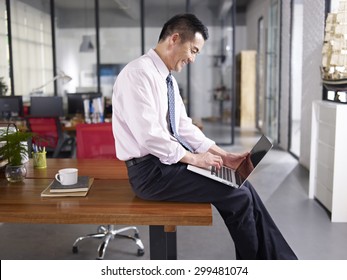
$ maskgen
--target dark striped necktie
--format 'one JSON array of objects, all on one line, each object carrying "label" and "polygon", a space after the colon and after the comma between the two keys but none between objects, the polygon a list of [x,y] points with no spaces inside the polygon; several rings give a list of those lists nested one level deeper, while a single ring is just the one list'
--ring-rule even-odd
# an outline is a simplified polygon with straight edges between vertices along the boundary
[{"label": "dark striped necktie", "polygon": [[174,90],[171,73],[170,73],[166,79],[168,91],[168,98],[169,116],[169,120],[172,134],[179,142],[182,146],[191,152],[193,152],[194,151],[192,147],[177,133],[175,121],[175,99]]}]

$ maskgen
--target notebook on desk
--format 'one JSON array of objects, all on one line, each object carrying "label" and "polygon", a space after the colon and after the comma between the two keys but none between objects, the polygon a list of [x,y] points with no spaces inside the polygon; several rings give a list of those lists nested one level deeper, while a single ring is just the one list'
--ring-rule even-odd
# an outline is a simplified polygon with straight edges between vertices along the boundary
[{"label": "notebook on desk", "polygon": [[236,170],[223,166],[221,169],[217,170],[215,168],[207,169],[202,168],[191,165],[187,166],[188,170],[199,174],[220,182],[235,188],[239,188],[245,183],[247,179],[256,169],[256,167],[265,156],[272,147],[272,143],[263,135],[258,141],[255,145],[250,152],[248,156],[239,166]]}]

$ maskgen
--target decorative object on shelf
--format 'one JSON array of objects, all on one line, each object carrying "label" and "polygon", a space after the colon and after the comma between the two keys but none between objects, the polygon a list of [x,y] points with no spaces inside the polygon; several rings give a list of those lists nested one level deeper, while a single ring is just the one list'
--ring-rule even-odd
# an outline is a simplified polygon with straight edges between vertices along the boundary
[{"label": "decorative object on shelf", "polygon": [[329,13],[326,19],[325,34],[324,42],[322,52],[322,66],[321,68],[322,82],[327,92],[322,98],[326,100],[347,104],[347,0],[340,0],[339,3],[338,11],[333,13]]},{"label": "decorative object on shelf", "polygon": [[5,171],[5,176],[8,181],[12,183],[19,182],[23,181],[26,176],[26,168],[23,162],[28,158],[28,147],[27,143],[29,139],[34,135],[29,132],[22,132],[18,130],[15,124],[9,123],[6,128],[0,131],[0,160],[6,162]]},{"label": "decorative object on shelf", "polygon": [[8,87],[4,81],[4,78],[2,77],[0,77],[0,96],[2,96],[6,95],[7,91],[8,91]]}]

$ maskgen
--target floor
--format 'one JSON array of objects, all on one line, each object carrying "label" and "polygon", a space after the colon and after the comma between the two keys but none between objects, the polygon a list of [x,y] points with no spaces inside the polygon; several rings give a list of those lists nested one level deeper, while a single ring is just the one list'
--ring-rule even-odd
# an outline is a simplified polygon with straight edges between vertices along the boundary
[{"label": "floor", "polygon": [[[259,167],[259,172],[253,174],[250,180],[262,198],[270,213],[290,245],[296,253],[299,259],[306,260],[328,260],[347,259],[347,223],[331,223],[329,213],[315,200],[308,199],[309,172],[299,164],[293,156],[284,151],[273,149],[266,157]],[[53,259],[57,260],[70,259],[95,259],[98,240],[85,241],[80,245],[78,254],[72,254],[72,245],[77,237],[96,230],[97,225],[43,225],[21,224],[0,224],[0,259],[4,260],[9,259]],[[178,241],[178,258],[194,260],[203,259],[209,260],[230,259],[235,259],[233,243],[222,220],[214,209],[213,227],[178,227],[177,233]],[[149,259],[148,236],[148,226],[138,226],[145,249],[145,255],[141,257],[136,256],[137,247],[130,241],[118,238],[111,241],[105,255],[105,259]],[[256,141],[258,136],[256,132],[245,130],[241,132],[236,130],[235,145],[224,147],[228,150],[237,152],[249,149]],[[208,124],[204,129],[209,129]]]}]

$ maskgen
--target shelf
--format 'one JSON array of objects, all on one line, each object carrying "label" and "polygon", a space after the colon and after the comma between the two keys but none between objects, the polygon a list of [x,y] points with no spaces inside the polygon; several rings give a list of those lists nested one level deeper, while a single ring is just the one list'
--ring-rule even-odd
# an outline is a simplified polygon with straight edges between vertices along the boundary
[{"label": "shelf", "polygon": [[326,101],[314,101],[312,107],[311,151],[310,170],[309,199],[317,198],[331,213],[331,222],[347,222],[347,187],[345,177],[347,171],[345,162],[345,158],[347,154],[347,130],[345,129],[347,118],[347,106],[343,104],[333,103]]}]

